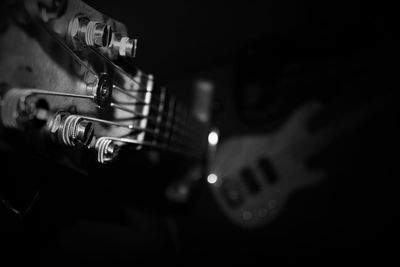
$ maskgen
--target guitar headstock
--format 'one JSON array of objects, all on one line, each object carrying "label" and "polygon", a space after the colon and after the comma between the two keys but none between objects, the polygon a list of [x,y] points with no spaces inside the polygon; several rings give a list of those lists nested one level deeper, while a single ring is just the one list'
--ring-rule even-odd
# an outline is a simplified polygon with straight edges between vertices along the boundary
[{"label": "guitar headstock", "polygon": [[135,65],[135,58],[138,42],[122,23],[107,16],[78,0],[62,1],[17,1],[3,3],[8,13],[8,18],[0,39],[0,56],[2,60],[0,65],[1,133],[5,142],[22,144],[31,150],[46,151],[46,155],[57,160],[76,164],[76,155],[88,154],[100,164],[109,162],[116,158],[120,149],[125,148],[140,150],[147,148],[161,150],[197,158],[202,158],[205,146],[206,128],[190,111],[188,107],[180,103],[173,97],[168,95],[164,87],[156,86],[153,75],[142,72]]}]

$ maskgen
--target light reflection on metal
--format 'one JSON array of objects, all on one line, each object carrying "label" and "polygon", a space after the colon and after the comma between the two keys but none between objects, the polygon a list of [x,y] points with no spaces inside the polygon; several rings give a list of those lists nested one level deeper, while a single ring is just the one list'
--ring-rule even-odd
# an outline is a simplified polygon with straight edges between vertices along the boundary
[{"label": "light reflection on metal", "polygon": [[210,132],[208,136],[208,141],[210,145],[215,146],[218,144],[219,140],[219,135],[217,131],[214,130]]},{"label": "light reflection on metal", "polygon": [[118,152],[120,148],[120,146],[115,143],[116,142],[106,137],[102,137],[96,140],[95,148],[97,153],[97,161],[102,164],[109,162],[115,159],[118,154]]},{"label": "light reflection on metal", "polygon": [[207,178],[207,182],[210,184],[215,184],[218,180],[218,176],[216,174],[212,173],[208,175]]},{"label": "light reflection on metal", "polygon": [[112,34],[111,26],[104,23],[90,20],[88,17],[79,15],[72,19],[68,27],[68,31],[71,42],[77,50],[87,47],[106,47],[110,45]]},{"label": "light reflection on metal", "polygon": [[85,146],[90,145],[94,135],[94,129],[92,123],[84,119],[78,115],[74,115],[60,112],[55,115],[48,123],[48,129],[49,133],[53,140],[58,143],[63,145],[72,147],[79,143]]},{"label": "light reflection on metal", "polygon": [[126,36],[123,36],[119,33],[113,33],[111,42],[110,46],[112,50],[116,52],[118,55],[122,57],[133,58],[136,56],[137,40],[137,39],[130,38]]},{"label": "light reflection on metal", "polygon": [[[0,122],[4,127],[8,128],[17,129],[21,129],[31,122],[35,120],[40,120],[47,121],[48,111],[43,107],[48,105],[44,99],[36,98],[35,99],[29,98],[32,95],[30,90],[23,90],[14,88],[7,91],[7,92],[1,102],[0,117]],[[41,102],[44,106],[40,107]]]}]

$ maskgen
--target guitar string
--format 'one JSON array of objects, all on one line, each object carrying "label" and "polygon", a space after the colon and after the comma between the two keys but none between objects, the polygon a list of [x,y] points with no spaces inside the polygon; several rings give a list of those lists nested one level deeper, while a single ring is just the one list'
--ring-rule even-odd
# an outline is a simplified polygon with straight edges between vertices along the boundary
[{"label": "guitar string", "polygon": [[[153,131],[150,130],[145,128],[136,127],[133,125],[124,124],[116,123],[112,121],[105,120],[91,117],[87,116],[81,116],[82,118],[90,121],[94,121],[100,123],[107,124],[119,127],[123,127],[140,132],[136,134],[140,134],[141,132],[145,132],[154,136],[158,136],[158,134]],[[152,143],[154,147],[161,149],[166,147],[161,144],[157,145],[157,143]],[[130,137],[132,134],[133,133],[129,133],[129,134],[123,136],[127,137]],[[153,140],[156,141],[161,141],[159,140]],[[185,151],[181,151],[182,153]],[[120,137],[119,137],[117,138],[122,138]]]},{"label": "guitar string", "polygon": [[[73,97],[88,98],[92,98],[89,96],[81,95],[66,93],[50,91],[31,89],[30,92],[32,94],[40,94],[45,95],[60,96]],[[133,125],[121,124],[121,123],[98,119],[98,122],[101,122],[114,125],[116,126],[125,127],[133,130],[151,133],[153,136],[158,135],[156,132],[148,130],[144,128],[140,128],[136,127]],[[149,117],[143,116],[140,114],[135,112],[136,117],[142,119],[149,119],[152,123],[155,120],[151,120]],[[95,121],[93,117],[85,116],[80,116],[90,120]],[[130,110],[125,110],[128,111],[132,111]],[[181,135],[184,137],[186,136]]]},{"label": "guitar string", "polygon": [[[82,65],[89,71],[93,73],[97,78],[99,76],[91,69],[76,55],[73,50],[69,48],[69,46],[62,41],[54,34],[47,28],[47,26],[42,23],[38,22],[52,38],[60,45],[71,55]],[[96,54],[100,56],[113,66],[116,69],[120,71],[129,77],[129,78],[140,86],[139,82],[137,81],[130,75],[124,70],[117,65],[106,57],[100,53],[95,49],[92,49]],[[127,109],[113,103],[109,106],[113,106],[117,108],[131,113],[135,115],[140,115],[135,112],[133,112]],[[74,94],[64,93],[64,96],[78,97],[83,98],[92,98],[91,96],[87,96]],[[114,85],[113,88],[116,87],[122,92],[128,93],[125,89],[118,87]],[[53,93],[53,95],[62,95],[62,93]],[[148,78],[148,76],[142,74],[142,76]],[[146,92],[150,92],[147,89]]]},{"label": "guitar string", "polygon": [[[117,90],[121,91],[128,96],[134,98],[138,101],[140,101],[139,103],[150,106],[151,110],[157,113],[159,112],[158,108],[154,105],[150,103],[145,102],[144,100],[136,96],[124,91],[119,87],[114,85],[113,87]],[[187,134],[186,126],[181,117],[177,117],[174,119],[178,118],[180,119],[175,121],[182,127],[178,129],[174,129],[174,132],[184,137],[191,138],[191,136]],[[138,114],[130,109],[127,108],[122,106],[121,105],[114,102],[110,105],[116,108],[120,109],[126,112],[131,113],[137,116],[141,116]],[[146,117],[152,122],[156,121],[158,124],[158,122],[157,118],[151,117]],[[185,112],[179,112],[176,114],[182,114]],[[168,120],[170,119],[169,117]]]},{"label": "guitar string", "polygon": [[[93,74],[98,78],[98,75],[91,69],[66,45],[57,38],[46,26],[39,22],[39,24],[49,35],[54,40],[60,45],[81,65],[87,70]],[[12,206],[1,196],[0,197],[2,203],[15,214],[21,217],[25,216],[30,210],[36,202],[39,197],[39,192],[37,192],[28,207],[22,212],[19,211]],[[124,125],[113,122],[90,117],[88,116],[82,116],[84,119],[96,121],[100,123],[105,123],[115,125],[115,126],[126,127],[130,129],[148,132],[153,134],[155,133],[147,129],[138,128],[131,125]],[[36,93],[39,94],[55,95],[62,96],[70,97],[87,98],[93,98],[90,96],[69,93],[53,92],[48,92],[37,90]],[[127,143],[135,143],[134,140],[129,139],[125,138],[108,138]],[[137,145],[151,146],[153,147],[160,148],[160,146],[156,146],[142,142],[136,142]],[[140,86],[139,82],[129,75],[127,75],[132,81],[136,83]],[[176,152],[181,153],[182,151],[169,147],[168,149]],[[112,62],[106,58],[114,67],[120,70],[120,68]],[[135,92],[149,92],[140,89]],[[190,153],[184,153],[187,155],[191,155]],[[128,74],[127,72],[123,71],[124,74]],[[0,102],[1,106],[4,103]],[[149,77],[144,75],[144,77]],[[138,103],[134,104],[137,105]]]},{"label": "guitar string", "polygon": [[[123,124],[121,123],[104,120],[82,115],[81,117],[85,118],[89,120],[96,121],[104,123],[111,124],[117,126],[129,128],[129,129],[137,131],[146,132],[154,136],[160,136],[159,134],[153,131],[143,128],[136,127],[133,125]],[[28,89],[30,90],[23,90],[29,94],[24,96],[26,97],[30,95],[39,94],[57,96],[75,97],[90,98],[90,97],[82,95],[80,95],[65,93],[51,91],[32,89]],[[146,116],[142,116],[141,118],[146,118]]]},{"label": "guitar string", "polygon": [[129,144],[133,144],[141,146],[145,146],[147,147],[165,150],[172,152],[173,152],[196,158],[200,158],[200,156],[196,154],[191,153],[187,151],[185,151],[175,147],[170,147],[166,145],[156,145],[152,143],[146,142],[142,142],[127,138],[111,137],[101,137],[107,139],[108,139],[112,141],[116,141],[125,143]]},{"label": "guitar string", "polygon": [[[141,103],[147,105],[151,105],[151,103],[146,102],[145,99],[143,99],[135,95],[134,95],[126,90],[114,84],[112,88],[126,95],[135,99]],[[151,91],[147,91],[143,93],[150,93],[152,98],[152,100],[154,96]],[[158,100],[160,99],[155,99]]]},{"label": "guitar string", "polygon": [[42,22],[37,20],[33,20],[35,21],[39,24],[42,29],[44,29],[49,36],[58,43],[61,47],[67,51],[67,53],[71,55],[79,64],[83,66],[90,72],[94,75],[95,75],[98,80],[98,76],[97,73],[93,70],[77,55],[75,53],[70,47],[61,40],[59,38],[52,30],[48,29],[47,25],[46,25]]},{"label": "guitar string", "polygon": [[[156,106],[151,103],[146,102],[144,99],[134,95],[128,92],[122,88],[116,85],[113,85],[113,88],[126,95],[135,99],[140,102],[128,102],[124,104],[125,103],[118,102],[114,102],[114,106],[118,108],[118,107],[122,107],[119,105],[134,105],[134,103],[138,103],[142,105],[147,105],[151,108],[150,109],[156,112],[159,112],[157,103]],[[182,114],[187,113],[189,113],[187,109],[185,111],[185,109],[181,112],[175,113],[179,116],[177,121],[180,125],[181,126],[185,127],[185,123],[183,123]],[[123,110],[129,112],[126,108],[120,108]],[[161,100],[159,98],[155,100],[157,101]],[[151,95],[151,99],[155,96]],[[145,91],[150,93],[152,92],[150,91]]]},{"label": "guitar string", "polygon": [[158,136],[158,134],[157,133],[146,128],[137,127],[131,124],[127,124],[117,123],[112,121],[100,119],[88,116],[79,116],[83,119],[90,121],[98,122],[98,123],[111,125],[119,127],[123,127],[131,130],[135,130],[135,131],[148,133],[154,136]]},{"label": "guitar string", "polygon": [[[195,145],[191,137],[184,132],[182,128],[177,129],[173,128],[173,124],[171,121],[173,118],[170,121],[169,119],[165,122],[163,123],[167,124],[163,126],[167,129],[165,129],[165,133],[169,136],[179,136],[183,139],[175,140],[172,141],[176,142],[181,143],[185,146],[191,149],[193,148],[190,144],[191,142],[194,146]],[[133,113],[136,117],[137,118],[139,117],[143,119],[146,119],[155,126],[160,128],[162,127],[154,118],[144,117],[131,110],[118,106],[117,107],[114,103],[110,103],[114,105],[113,106],[129,113]],[[158,138],[158,136],[162,136],[164,135],[158,133],[154,133]],[[164,138],[165,140],[165,135]]]},{"label": "guitar string", "polygon": [[[39,21],[39,25],[60,45],[80,64],[86,68],[86,69],[92,73],[98,78],[98,75],[83,62],[78,55],[75,54],[69,46],[62,41],[51,31],[47,28],[47,26],[40,22]],[[124,74],[132,80],[132,81],[140,86],[140,83],[136,80],[128,73],[109,59],[95,49],[91,49],[99,56],[104,59],[116,69]],[[65,93],[64,96],[78,97],[85,98],[91,98],[90,96],[78,95],[71,94]],[[122,108],[122,110],[135,114],[135,112],[129,111],[125,108]],[[120,105],[115,106],[115,102],[113,105],[109,105],[121,109]],[[143,72],[142,74],[143,77],[149,78],[149,76],[143,75]],[[148,92],[149,91],[141,89],[139,90]],[[176,133],[176,130],[174,130],[174,133]],[[123,89],[121,89],[125,91],[127,90]],[[61,95],[61,93],[58,94]]]},{"label": "guitar string", "polygon": [[[47,27],[47,26],[42,23],[38,22],[55,41],[59,44],[82,65],[88,70],[93,73],[97,78],[99,76],[92,70],[81,60],[79,56],[75,54],[69,46],[62,41],[54,34]],[[104,59],[116,69],[128,76],[129,78],[140,86],[140,83],[137,81],[128,73],[105,56],[95,49],[91,49],[98,55]],[[127,109],[122,107],[121,106],[114,103],[114,104],[109,105],[131,113],[138,116],[135,112],[131,112]],[[71,97],[92,98],[90,96],[78,95],[70,94]],[[129,93],[126,90],[120,87],[113,85],[113,88],[116,87],[122,92],[124,92]],[[143,71],[141,75],[148,79],[149,77],[150,76],[143,75]],[[67,93],[65,93],[65,96],[67,96]],[[148,92],[148,90],[145,91]]]}]

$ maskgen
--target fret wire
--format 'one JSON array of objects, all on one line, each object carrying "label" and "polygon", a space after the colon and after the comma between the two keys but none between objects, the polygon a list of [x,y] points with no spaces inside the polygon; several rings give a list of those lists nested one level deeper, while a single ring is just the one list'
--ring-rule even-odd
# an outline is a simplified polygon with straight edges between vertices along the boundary
[{"label": "fret wire", "polygon": [[[173,116],[174,117],[173,120],[172,129],[172,133],[178,132],[182,132],[182,135],[186,137],[187,136],[187,132],[186,132],[184,127],[181,126],[182,122],[182,120],[180,120],[181,116],[181,109],[179,103],[178,104],[175,100],[175,106]],[[183,143],[178,141],[182,140],[180,139],[176,140],[176,135],[172,135],[172,140],[177,141],[181,145],[185,146],[189,148],[192,148],[190,142],[189,144],[186,142]],[[188,139],[190,139],[185,141],[192,141],[194,140],[190,140],[191,139],[189,135],[188,138]],[[176,129],[178,128],[176,127],[182,127],[180,128]],[[179,121],[179,125],[178,123]]]},{"label": "fret wire", "polygon": [[[158,113],[155,120],[153,118],[151,121],[156,128],[160,128],[160,126],[162,126],[166,127],[167,130],[169,130],[168,127],[170,127],[172,116],[168,112],[166,120],[163,120],[159,121],[161,115],[161,119],[162,119],[162,114]],[[183,132],[180,132],[175,130],[174,133],[177,134],[181,135],[182,137],[186,137]],[[165,104],[165,102],[161,102],[160,100],[160,104],[166,105]],[[160,123],[164,124],[165,125],[160,125]]]},{"label": "fret wire", "polygon": [[[130,93],[129,90],[127,90],[123,88],[116,85],[113,85],[113,89],[115,89],[122,93],[139,101],[142,102],[146,103],[146,101],[137,96]],[[142,93],[148,93],[152,94],[152,99],[159,100],[159,99],[156,95],[151,92],[153,91],[146,91]]]},{"label": "fret wire", "polygon": [[[184,111],[178,111],[178,113],[175,112],[173,115],[176,122],[181,128],[182,129],[186,128],[185,127],[183,120],[182,121],[181,116]],[[175,106],[177,102],[174,97],[171,96],[169,100],[169,101],[173,101],[175,104]],[[176,114],[180,115],[178,116],[174,115]],[[186,112],[189,112],[187,109]]]},{"label": "fret wire", "polygon": [[[52,38],[60,45],[81,65],[85,67],[88,71],[92,73],[98,78],[97,74],[85,64],[80,58],[80,57],[73,52],[72,49],[51,32],[46,26],[39,23]],[[134,83],[138,84],[140,89],[136,90],[131,90],[136,92],[151,93],[151,91],[147,90],[143,90],[139,81],[138,81],[123,69],[110,60],[101,53],[95,49],[91,48],[95,53],[103,58],[117,70],[121,72],[131,79]],[[174,114],[174,125],[172,133],[181,135],[187,138],[187,130],[186,132],[187,125],[184,124],[183,128],[176,129],[176,125],[181,124],[182,119],[181,118],[182,115],[178,115]],[[90,96],[80,95],[74,94],[64,93],[66,94],[58,93],[48,94],[51,95],[60,95],[74,97],[89,98],[93,98]],[[122,107],[120,105],[113,103],[109,105],[133,114],[139,117],[140,115],[138,113]],[[121,124],[111,122],[111,124],[118,126],[125,127],[120,125]],[[150,77],[144,74],[140,75],[148,79]],[[144,119],[143,115],[141,118],[133,118],[136,119]],[[146,129],[134,129],[143,131]],[[129,124],[127,128],[130,128]],[[180,114],[180,112],[177,113]],[[184,131],[184,133],[181,132]]]},{"label": "fret wire", "polygon": [[135,111],[124,107],[113,102],[111,102],[110,105],[110,107],[113,107],[124,111],[132,114],[136,116],[136,117],[140,117],[142,118],[147,117]]},{"label": "fret wire", "polygon": [[169,145],[170,143],[171,135],[172,133],[170,129],[171,129],[172,125],[172,121],[171,119],[173,114],[175,103],[173,98],[171,98],[168,102],[168,110],[166,123],[165,128],[165,134],[167,135],[165,139],[166,143],[166,145]]},{"label": "fret wire", "polygon": [[[140,103],[140,104],[144,103],[142,104],[150,105],[150,109],[157,112],[158,111],[155,107],[155,106],[150,103],[146,103],[143,99],[140,99],[140,98],[136,96],[131,94],[124,89],[115,85],[113,85],[113,88],[133,98],[134,98],[141,102]],[[182,119],[180,119],[178,120],[179,124],[182,124]],[[125,111],[129,112],[131,112],[127,110],[129,109],[124,108]],[[152,98],[154,98],[154,95],[152,95]],[[177,113],[179,114],[182,112]],[[115,101],[114,103],[116,104]],[[148,92],[150,92],[149,90]],[[131,105],[133,105],[132,103]],[[122,109],[121,107],[120,109]],[[180,116],[182,115],[178,115]],[[178,117],[180,118],[182,117]]]},{"label": "fret wire", "polygon": [[[131,129],[135,129],[133,125],[125,125],[127,124],[122,125],[117,122],[110,122],[112,121],[107,122],[107,121],[99,119],[99,122],[103,121],[102,122],[111,124],[111,123],[117,126],[125,127]],[[158,125],[156,124],[154,124],[154,120],[149,117],[144,116],[140,115],[135,119],[148,119],[149,122],[156,126]],[[180,132],[175,131],[174,134],[180,134],[182,133],[178,133]],[[138,129],[135,130],[139,130],[146,131],[142,128]],[[153,131],[151,132],[155,135],[158,135]],[[129,120],[134,118],[130,118],[128,119],[123,119],[125,120]],[[185,136],[183,135],[181,136],[186,138],[189,136]],[[150,132],[149,130],[146,132]]]},{"label": "fret wire", "polygon": [[[190,135],[188,136],[186,132],[185,133],[184,128],[176,128],[180,126],[177,124],[177,120],[178,116],[176,114],[180,112],[179,106],[173,97],[172,100],[171,100],[173,104],[172,108],[170,108],[171,112],[170,113],[172,117],[172,121],[167,130],[169,132],[168,139],[168,144],[173,144],[185,147],[185,148],[194,150],[196,145],[194,142],[195,141]],[[179,135],[185,139],[179,138],[178,139],[178,134]]]},{"label": "fret wire", "polygon": [[[134,125],[123,124],[116,122],[99,119],[87,116],[81,116],[82,118],[93,121],[96,121],[100,123],[108,124],[120,127],[124,127],[130,129],[143,132],[149,133],[153,135],[157,135],[158,134],[154,132],[147,129],[135,127]],[[31,93],[34,94],[57,95],[55,96],[69,96],[87,98],[92,98],[89,96],[72,94],[59,92],[49,91],[36,90],[32,90]],[[184,133],[180,132],[175,128],[173,128],[171,134],[180,135],[182,136],[180,137],[188,138]],[[145,116],[139,115],[142,120],[146,118],[153,122],[150,118]],[[131,110],[128,111],[136,114],[134,115],[138,115],[137,113]],[[120,108],[119,106],[111,105],[117,107],[115,108]],[[125,109],[123,110],[127,111],[129,110]],[[171,128],[167,130],[171,131]],[[168,118],[169,120],[172,118]]]},{"label": "fret wire", "polygon": [[130,97],[135,99],[140,102],[145,104],[149,104],[151,103],[147,103],[144,99],[139,98],[139,97],[132,94],[128,92],[122,88],[118,86],[114,85],[113,84],[112,88]]},{"label": "fret wire", "polygon": [[[133,95],[126,91],[122,88],[115,85],[113,85],[113,88],[119,91],[124,94],[128,95],[128,96],[133,98],[137,100],[140,104],[145,105],[149,105],[151,110],[152,108],[154,112],[154,107],[152,101],[152,100],[156,99],[157,102],[157,98],[155,98],[152,94],[150,102],[146,102],[145,100],[138,97],[134,95]],[[131,103],[130,105],[132,105]]]},{"label": "fret wire", "polygon": [[196,141],[192,134],[185,128],[188,128],[183,126],[185,125],[177,124],[175,119],[174,123],[174,127],[171,129],[170,129],[172,125],[172,120],[171,115],[168,115],[167,122],[168,125],[166,125],[167,130],[171,130],[171,134],[175,134],[187,139],[187,140],[192,142]]},{"label": "fret wire", "polygon": [[158,103],[158,108],[157,112],[156,125],[155,130],[159,135],[160,125],[160,124],[162,120],[162,115],[165,105],[165,94],[166,92],[165,87],[162,87],[160,90],[160,100]]},{"label": "fret wire", "polygon": [[135,111],[122,106],[117,104],[111,101],[110,106],[124,111],[131,114],[135,115],[136,119],[146,119],[152,123],[156,123],[156,118],[155,118],[152,116],[147,115],[143,115]]},{"label": "fret wire", "polygon": [[[132,114],[136,116],[136,119],[148,119],[148,121],[156,125],[157,127],[157,122],[154,118],[154,117],[147,116],[143,116],[143,115],[139,113],[121,106],[112,102],[111,101],[110,106],[124,111]],[[188,135],[184,133],[180,130],[176,130],[172,132],[175,134],[180,135],[185,138],[192,139],[191,136]],[[170,116],[168,116],[167,120],[167,124],[170,124]],[[170,129],[166,129],[169,131],[170,131]],[[193,141],[195,140],[190,140]]]},{"label": "fret wire", "polygon": [[[145,116],[135,111],[128,108],[129,106],[134,106],[133,104],[129,105],[122,104],[119,102],[111,102],[110,105],[110,107],[113,107],[124,111],[128,113],[130,113],[136,116],[137,119],[137,117],[141,118],[145,118],[143,117],[149,118],[154,120],[155,118],[152,116]],[[147,104],[143,106],[145,106],[149,105],[152,112],[155,108],[154,104]],[[124,106],[128,106],[128,107],[124,107]]]},{"label": "fret wire", "polygon": [[[189,153],[190,152],[192,153],[193,151],[197,153],[198,149],[195,143],[191,142],[187,142],[190,140],[177,139],[177,135],[175,134],[179,133],[176,130],[171,132],[167,131],[166,131],[169,135],[170,142],[164,142],[167,140],[165,136],[161,136],[153,131],[148,130],[148,134],[149,133],[154,136],[153,143],[162,141],[164,146],[165,145],[169,148],[173,147],[177,148],[184,149]],[[170,128],[165,130],[171,130],[171,126],[168,127]],[[143,129],[139,129],[137,130],[141,130]]]},{"label": "fret wire", "polygon": [[[65,49],[66,49],[69,54],[73,56],[75,60],[79,62],[79,64],[83,65],[86,69],[92,73],[97,76],[97,74],[84,63],[70,48],[50,32],[51,37]],[[76,97],[83,98],[92,99],[92,96],[81,95],[75,94],[56,92],[48,92],[39,90],[34,93],[40,94],[55,95],[70,97]],[[138,117],[134,119],[143,119],[148,118],[138,113],[123,107],[119,105],[114,103],[110,103],[110,106],[126,111]],[[177,134],[187,138],[189,137],[186,133],[182,133],[182,131],[178,131],[178,129],[174,128],[170,135]],[[136,99],[138,99],[137,97],[129,93],[125,90],[121,88],[117,87],[116,89]],[[148,90],[139,89],[141,90],[134,90],[132,91],[147,93],[152,93]],[[128,75],[134,82],[139,83],[138,81]],[[154,107],[149,103],[143,102],[143,104],[150,105],[152,109]],[[181,119],[173,118],[180,124]],[[124,127],[115,123],[114,125]],[[44,26],[45,31],[49,30]],[[144,77],[148,77],[145,74]],[[168,120],[172,119],[168,117]],[[145,129],[139,129],[142,131]],[[151,96],[154,97],[154,95]],[[134,130],[140,130],[136,129]],[[152,121],[154,120],[149,120]]]},{"label": "fret wire", "polygon": [[171,131],[171,135],[170,142],[176,142],[180,141],[175,139],[177,139],[177,136],[172,133],[174,133],[178,131],[176,128],[177,124],[176,125],[177,120],[176,122],[177,114],[176,116],[178,109],[178,104],[175,99],[174,101],[174,105],[172,115],[172,121],[170,131]]},{"label": "fret wire", "polygon": [[[46,26],[39,22],[39,23],[44,30],[60,45],[80,64],[97,77],[99,76],[83,62],[78,55],[74,53],[72,49],[62,41],[54,34],[49,30]],[[126,74],[132,80],[140,86],[140,83],[128,74],[127,72],[111,61],[106,57],[93,48],[92,50],[97,54],[104,58],[116,68]],[[76,97],[85,98],[92,98],[92,96],[87,96],[75,94],[64,93],[64,96]],[[114,85],[113,84],[113,88],[114,88],[136,99],[138,98],[131,94],[130,94],[123,89]],[[141,91],[143,91],[147,93],[151,93],[151,91],[142,89]],[[49,95],[62,95],[60,94],[52,93],[54,94],[46,93]],[[149,79],[148,75],[143,75],[143,73],[142,72],[142,76]],[[144,100],[143,102],[147,104]],[[152,94],[152,97],[157,98],[153,96]],[[40,92],[43,93],[44,95],[44,92]],[[125,111],[127,111],[126,108]]]},{"label": "fret wire", "polygon": [[[185,133],[181,130],[175,128],[171,129],[173,122],[173,118],[171,110],[172,110],[170,102],[168,102],[169,106],[169,112],[168,112],[166,120],[162,121],[163,125],[162,126],[159,122],[156,127],[159,133],[160,125],[161,127],[166,129],[164,129],[164,133],[161,137],[164,141],[167,144],[171,146],[172,145],[180,147],[182,147],[182,145],[186,145],[187,148],[188,146],[188,142],[190,138],[190,137],[185,135]],[[164,102],[165,94],[165,89],[161,91],[162,101],[160,101],[160,106],[165,106],[165,100]],[[163,114],[158,113],[157,120],[158,123],[159,116]],[[172,138],[173,138],[173,143],[172,143],[168,140]],[[164,109],[165,108],[161,108],[158,110],[163,111]],[[176,139],[178,138],[175,137],[180,136],[181,138]],[[175,101],[171,101],[172,104]]]}]

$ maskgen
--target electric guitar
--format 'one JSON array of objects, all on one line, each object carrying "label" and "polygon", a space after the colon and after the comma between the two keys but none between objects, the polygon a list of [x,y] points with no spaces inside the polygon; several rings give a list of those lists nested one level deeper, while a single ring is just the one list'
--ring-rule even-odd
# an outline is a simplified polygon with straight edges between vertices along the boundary
[{"label": "electric guitar", "polygon": [[237,136],[227,140],[219,140],[218,131],[210,131],[210,106],[213,88],[206,83],[199,87],[199,103],[192,108],[168,94],[166,88],[158,85],[152,75],[146,74],[135,66],[137,40],[129,36],[126,28],[122,23],[110,18],[78,0],[62,1],[17,1],[4,2],[7,18],[0,37],[0,101],[0,137],[2,147],[17,146],[82,172],[88,172],[93,165],[113,164],[122,150],[135,155],[139,152],[155,151],[193,159],[196,163],[193,170],[195,178],[189,178],[178,184],[178,190],[167,190],[168,197],[175,201],[180,198],[179,187],[184,196],[198,180],[199,174],[204,173],[204,162],[208,160],[206,178],[217,202],[233,223],[246,227],[263,226],[274,220],[284,206],[287,199],[295,190],[313,185],[323,178],[323,173],[308,170],[305,164],[307,159],[334,136],[343,134],[354,128],[369,113],[364,109],[344,120],[335,122],[319,132],[311,133],[307,127],[307,122],[314,114],[318,105],[311,104],[299,107],[278,131],[271,134]]},{"label": "electric guitar", "polygon": [[317,130],[310,130],[309,123],[320,113],[323,108],[322,104],[318,102],[310,102],[298,107],[277,131],[269,134],[238,135],[221,143],[210,167],[210,173],[207,179],[212,193],[220,207],[232,223],[245,228],[264,227],[276,219],[284,207],[288,199],[295,191],[321,183],[326,174],[321,170],[314,170],[308,165],[309,159],[334,141],[351,132],[367,121],[369,117],[387,104],[389,97],[383,99],[375,100],[373,103],[356,108],[348,114],[330,122]]},{"label": "electric guitar", "polygon": [[[189,106],[168,93],[165,87],[159,86],[151,74],[146,74],[135,66],[135,56],[137,52],[137,40],[129,36],[126,27],[120,22],[106,16],[79,0],[63,1],[17,1],[7,1],[1,4],[5,20],[0,34],[0,132],[1,148],[17,148],[69,167],[82,173],[88,173],[94,168],[102,168],[101,165],[110,165],[122,154],[146,155],[153,152],[171,155],[195,162],[203,162],[206,154],[208,127],[207,121],[197,116]],[[207,113],[207,109],[199,112]],[[18,210],[18,214],[26,213]]]}]

